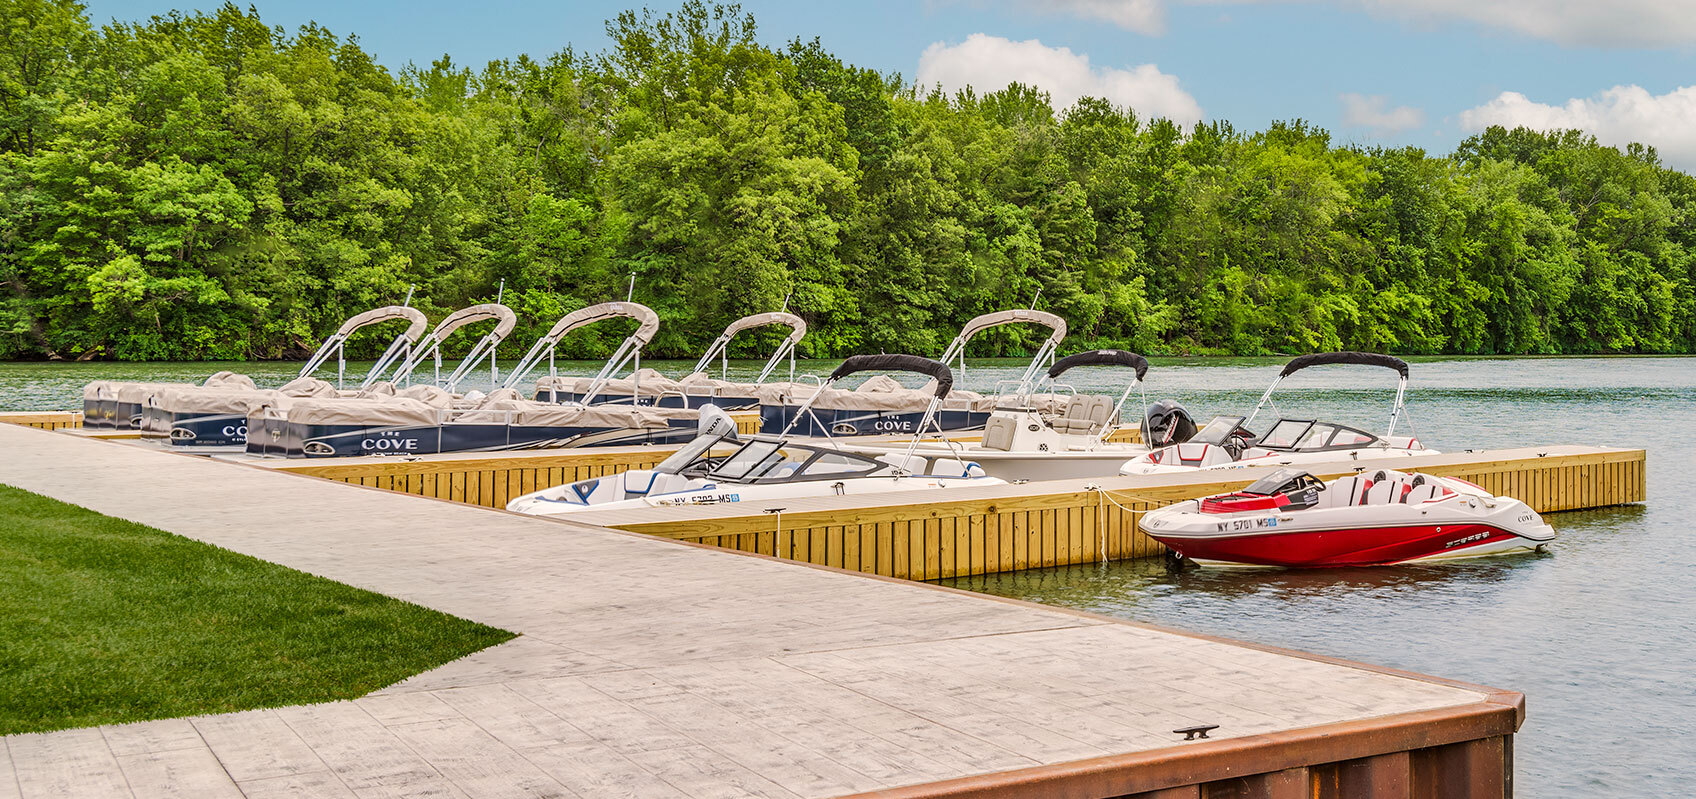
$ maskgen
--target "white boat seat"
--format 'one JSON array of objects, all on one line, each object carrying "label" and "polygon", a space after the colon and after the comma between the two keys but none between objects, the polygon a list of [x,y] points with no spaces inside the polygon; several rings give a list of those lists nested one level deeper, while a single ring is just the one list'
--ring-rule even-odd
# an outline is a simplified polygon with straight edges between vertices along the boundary
[{"label": "white boat seat", "polygon": [[1401,501],[1404,490],[1409,485],[1409,478],[1402,474],[1392,473],[1384,479],[1375,481],[1367,492],[1366,498],[1363,504],[1376,505],[1397,503]]},{"label": "white boat seat", "polygon": [[932,464],[929,472],[930,476],[949,477],[980,477],[984,475],[982,467],[975,463],[967,463],[957,459],[947,458],[937,458]]},{"label": "white boat seat", "polygon": [[1053,421],[1053,425],[1057,432],[1088,435],[1099,434],[1109,423],[1115,404],[1107,397],[1095,395],[1074,395],[1067,403],[1064,414]]},{"label": "white boat seat", "polygon": [[981,443],[982,448],[987,450],[1010,451],[1018,425],[1016,421],[1005,416],[993,415],[987,420]]},{"label": "white boat seat", "polygon": [[1426,483],[1412,487],[1403,498],[1403,502],[1407,504],[1417,504],[1431,501],[1436,498],[1440,489],[1434,484]]},{"label": "white boat seat", "polygon": [[1316,508],[1330,508],[1355,506],[1361,504],[1366,490],[1365,482],[1360,476],[1347,476],[1333,480],[1322,494]]}]

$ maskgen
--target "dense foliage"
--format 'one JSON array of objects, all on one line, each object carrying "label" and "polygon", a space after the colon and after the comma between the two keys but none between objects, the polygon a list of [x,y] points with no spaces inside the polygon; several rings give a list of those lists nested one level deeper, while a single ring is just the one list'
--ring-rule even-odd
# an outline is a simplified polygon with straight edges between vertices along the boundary
[{"label": "dense foliage", "polygon": [[[1071,349],[1112,344],[1147,352],[1256,353],[1352,348],[1421,354],[1696,351],[1696,179],[1662,166],[1651,148],[1605,148],[1581,133],[1491,129],[1440,157],[1417,149],[1336,147],[1326,132],[1298,121],[1247,134],[1222,121],[1182,128],[1093,98],[1057,113],[1044,94],[1023,86],[951,96],[841,62],[814,42],[762,47],[749,17],[691,0],[673,14],[624,13],[608,24],[610,50],[495,61],[477,72],[443,60],[391,75],[353,40],[312,25],[289,34],[234,6],[96,29],[70,0],[0,1],[0,357],[243,358],[296,354],[352,312],[402,299],[410,285],[431,315],[495,296],[498,285],[524,321],[520,342],[577,305],[622,297],[633,272],[636,298],[657,308],[666,323],[651,352],[688,356],[737,315],[789,306],[813,325],[802,352],[818,356],[885,350],[934,354],[970,315],[1033,301],[1072,320]],[[1022,350],[1036,333],[1002,329],[984,337],[976,354]]]}]

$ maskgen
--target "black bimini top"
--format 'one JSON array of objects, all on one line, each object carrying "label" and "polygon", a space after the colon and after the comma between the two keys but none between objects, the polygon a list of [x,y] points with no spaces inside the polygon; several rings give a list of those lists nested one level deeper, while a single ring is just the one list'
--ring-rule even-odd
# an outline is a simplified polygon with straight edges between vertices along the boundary
[{"label": "black bimini top", "polygon": [[1409,368],[1408,363],[1397,357],[1382,354],[1347,351],[1320,353],[1299,356],[1286,364],[1279,377],[1286,377],[1295,372],[1308,367],[1333,364],[1377,366],[1396,370],[1404,380],[1409,376]]},{"label": "black bimini top", "polygon": [[935,379],[937,384],[935,396],[944,399],[951,390],[954,378],[951,369],[940,362],[919,356],[903,354],[878,354],[874,355],[858,355],[849,357],[830,375],[829,380],[834,381],[858,372],[871,371],[904,371],[927,375]]},{"label": "black bimini top", "polygon": [[1127,351],[1112,349],[1103,349],[1074,354],[1061,359],[1054,363],[1048,371],[1048,377],[1052,380],[1072,368],[1095,365],[1115,365],[1133,368],[1139,381],[1143,379],[1149,367],[1147,360],[1141,355]]}]

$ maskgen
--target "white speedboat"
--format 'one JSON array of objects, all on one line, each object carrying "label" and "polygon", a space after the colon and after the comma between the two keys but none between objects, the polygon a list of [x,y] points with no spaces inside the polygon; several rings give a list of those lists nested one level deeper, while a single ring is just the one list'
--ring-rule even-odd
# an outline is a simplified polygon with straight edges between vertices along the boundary
[{"label": "white speedboat", "polygon": [[1494,495],[1469,481],[1426,474],[1384,470],[1339,478],[1327,484],[1299,469],[1279,469],[1239,491],[1183,502],[1145,513],[1140,523],[1141,530],[1197,564],[1219,566],[1344,567],[1432,561],[1536,551],[1546,546],[1557,534],[1535,511],[1516,499]]},{"label": "white speedboat", "polygon": [[[1134,389],[1141,385],[1148,370],[1148,360],[1138,354],[1120,350],[1096,350],[1068,356],[1053,363],[1041,383],[1028,384],[1022,393],[1002,398],[1006,404],[990,413],[980,442],[951,442],[945,439],[927,440],[912,450],[919,456],[962,459],[979,464],[989,475],[1011,481],[1065,479],[1115,475],[1126,458],[1148,452],[1147,445],[1108,441],[1121,427],[1122,412]],[[1115,404],[1111,397],[1081,394],[1054,381],[1073,369],[1090,366],[1128,367],[1134,375]],[[846,449],[876,455],[899,451],[906,448],[895,443],[877,444],[855,442],[842,444]],[[1029,401],[1032,394],[1045,392],[1047,396],[1065,398],[1053,413]]]},{"label": "white speedboat", "polygon": [[[512,500],[506,509],[526,514],[552,516],[595,510],[635,509],[647,507],[757,502],[816,496],[869,494],[1005,483],[986,474],[978,465],[951,458],[924,458],[907,452],[874,456],[845,451],[828,441],[798,441],[787,428],[781,435],[758,435],[740,441],[734,422],[719,408],[709,405],[702,408],[698,436],[653,469],[634,470],[544,489]],[[825,381],[826,386],[853,373],[875,370],[914,371],[934,377],[938,381],[923,425],[934,426],[934,415],[952,384],[952,373],[940,363],[911,355],[867,355],[850,357]]]},{"label": "white speedboat", "polygon": [[[1335,352],[1299,356],[1288,363],[1266,391],[1250,416],[1218,416],[1185,442],[1153,449],[1126,462],[1119,472],[1125,475],[1169,473],[1205,469],[1227,469],[1253,466],[1392,459],[1439,453],[1423,446],[1416,437],[1393,435],[1398,421],[1404,412],[1409,369],[1406,362],[1393,356],[1353,352]],[[1310,419],[1280,418],[1262,435],[1256,436],[1249,427],[1262,408],[1271,403],[1273,393],[1283,379],[1300,370],[1324,364],[1366,365],[1393,369],[1399,376],[1387,430],[1382,437],[1349,426]]]}]

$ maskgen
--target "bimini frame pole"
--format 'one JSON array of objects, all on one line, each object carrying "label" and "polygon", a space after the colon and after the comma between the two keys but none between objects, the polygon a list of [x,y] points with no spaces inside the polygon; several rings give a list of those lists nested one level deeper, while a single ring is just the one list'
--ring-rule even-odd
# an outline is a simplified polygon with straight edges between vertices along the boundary
[{"label": "bimini frame pole", "polygon": [[1384,435],[1387,440],[1392,435],[1397,423],[1405,408],[1405,391],[1408,381],[1406,377],[1399,377],[1395,400],[1392,409],[1388,426]]}]

